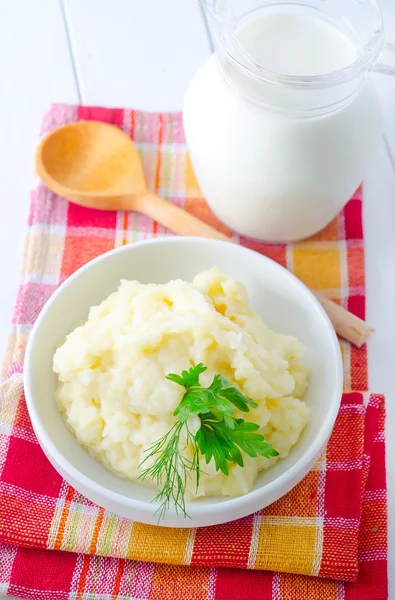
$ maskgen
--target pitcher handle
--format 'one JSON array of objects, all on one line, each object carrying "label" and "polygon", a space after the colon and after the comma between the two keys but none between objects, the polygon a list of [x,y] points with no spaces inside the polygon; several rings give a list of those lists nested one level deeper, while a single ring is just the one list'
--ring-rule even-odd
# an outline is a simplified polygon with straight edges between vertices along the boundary
[{"label": "pitcher handle", "polygon": [[[372,71],[382,74],[391,76],[395,76],[395,42],[386,42],[384,45],[383,51],[378,62],[373,67]],[[383,62],[380,61],[383,60]]]}]

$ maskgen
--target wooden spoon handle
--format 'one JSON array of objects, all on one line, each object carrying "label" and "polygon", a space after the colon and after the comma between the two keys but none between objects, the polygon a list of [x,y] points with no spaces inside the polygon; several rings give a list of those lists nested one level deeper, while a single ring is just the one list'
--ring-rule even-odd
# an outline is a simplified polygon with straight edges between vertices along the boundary
[{"label": "wooden spoon handle", "polygon": [[[197,236],[233,242],[231,238],[221,233],[180,208],[154,194],[149,193],[138,198],[136,208],[145,214],[176,233],[187,236]],[[362,346],[374,331],[367,323],[322,294],[315,293],[316,297],[320,301],[330,320],[337,334],[358,347]]]},{"label": "wooden spoon handle", "polygon": [[138,211],[143,213],[167,228],[174,232],[184,236],[193,236],[210,238],[226,241],[231,239],[187,212],[166,200],[154,194],[149,193],[135,199],[134,202]]},{"label": "wooden spoon handle", "polygon": [[374,333],[374,329],[369,326],[366,322],[336,303],[331,300],[321,293],[315,293],[315,295],[322,305],[328,316],[337,334],[359,348],[366,343],[370,336]]}]

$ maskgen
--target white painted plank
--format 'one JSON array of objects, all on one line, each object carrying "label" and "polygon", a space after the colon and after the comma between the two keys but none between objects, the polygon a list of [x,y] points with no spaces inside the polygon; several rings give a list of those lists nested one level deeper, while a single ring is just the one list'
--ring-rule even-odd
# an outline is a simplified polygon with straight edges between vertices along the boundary
[{"label": "white painted plank", "polygon": [[389,520],[389,564],[388,568],[390,588],[390,598],[395,598],[395,394],[394,375],[395,339],[395,322],[393,314],[393,308],[395,304],[395,279],[394,275],[395,259],[395,204],[394,200],[395,176],[383,144],[365,182],[364,222],[366,246],[367,315],[369,322],[377,329],[369,344],[369,379],[371,391],[385,394],[387,410],[387,471]]},{"label": "white painted plank", "polygon": [[0,255],[1,275],[3,283],[0,298],[0,351],[2,355],[12,313],[19,270],[33,165],[34,148],[37,141],[42,115],[52,101],[74,102],[78,100],[60,5],[52,0],[39,0],[33,3],[22,0],[2,0],[0,8],[0,46],[2,87],[0,97],[0,127],[2,138],[0,146],[0,177],[2,192],[0,207]]},{"label": "white painted plank", "polygon": [[[385,133],[392,157],[392,162],[395,163],[395,76],[388,76],[374,73],[373,77],[378,91],[379,92],[384,115],[385,129]],[[385,30],[385,35],[386,41],[395,43],[395,0],[380,0],[379,2],[382,10]],[[391,64],[395,66],[395,52],[391,57]],[[385,62],[384,54],[380,62]]]},{"label": "white painted plank", "polygon": [[0,204],[0,261],[3,284],[0,299],[0,352],[2,356],[10,322],[19,275],[19,270],[33,165],[33,155],[42,116],[52,101],[77,102],[78,99],[60,5],[52,0],[40,0],[34,3],[18,0],[5,0],[0,7],[0,55],[7,58],[2,61],[2,92],[0,96],[0,126],[2,133],[2,142],[0,146],[0,179],[2,186],[2,200]]},{"label": "white painted plank", "polygon": [[[386,149],[383,144],[376,157],[365,183],[364,223],[366,246],[367,315],[369,321],[376,327],[376,332],[369,344],[369,374],[370,390],[386,394],[387,417],[386,430],[386,451],[388,498],[388,555],[389,599],[395,599],[395,390],[393,382],[393,362],[395,354],[395,324],[392,313],[395,302],[395,280],[394,276],[395,254],[395,171],[394,167],[395,151],[395,77],[374,74],[373,78],[380,97],[384,117]],[[395,42],[395,2],[391,0],[379,0],[384,19],[386,42]]]},{"label": "white painted plank", "polygon": [[201,11],[196,0],[147,0],[142,1],[132,0],[64,0],[66,16],[84,103],[164,111],[181,109],[185,91],[191,78],[199,66],[210,53],[210,48]]}]

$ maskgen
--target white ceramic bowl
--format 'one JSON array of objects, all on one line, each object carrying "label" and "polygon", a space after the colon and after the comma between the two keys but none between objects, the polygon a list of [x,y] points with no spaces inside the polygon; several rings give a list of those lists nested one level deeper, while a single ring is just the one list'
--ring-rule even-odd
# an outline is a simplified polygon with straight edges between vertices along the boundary
[{"label": "white ceramic bowl", "polygon": [[141,484],[121,479],[107,470],[82,448],[67,428],[55,402],[56,377],[52,371],[53,354],[68,332],[86,319],[89,307],[99,303],[116,289],[121,279],[135,279],[145,283],[161,283],[177,277],[189,281],[200,271],[216,266],[245,284],[254,306],[272,329],[297,336],[307,347],[306,359],[311,373],[309,386],[305,398],[311,410],[311,420],[288,457],[259,475],[251,492],[236,498],[207,498],[188,504],[189,519],[169,509],[161,525],[187,527],[212,525],[242,517],[266,506],[278,499],[299,482],[315,462],[330,434],[338,411],[342,390],[342,364],[338,341],[331,324],[319,303],[307,288],[284,268],[260,254],[230,243],[198,238],[170,237],[132,244],[104,254],[86,265],[65,281],[53,295],[40,314],[30,336],[25,363],[25,393],[29,412],[36,435],[47,457],[58,472],[76,489],[97,504],[129,519],[152,524],[157,524],[156,505],[151,502],[155,492]]}]

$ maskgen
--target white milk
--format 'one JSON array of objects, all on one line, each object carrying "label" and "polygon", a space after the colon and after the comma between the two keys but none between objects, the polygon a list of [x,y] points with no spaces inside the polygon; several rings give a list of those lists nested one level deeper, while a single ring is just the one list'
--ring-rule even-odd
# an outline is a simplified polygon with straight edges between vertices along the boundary
[{"label": "white milk", "polygon": [[355,59],[357,52],[357,48],[341,31],[325,20],[311,16],[293,13],[275,13],[249,22],[238,31],[238,36],[244,47],[258,64],[267,69],[279,73],[303,76],[320,75],[334,71],[352,63]]},{"label": "white milk", "polygon": [[[184,108],[184,126],[192,162],[202,191],[212,209],[223,222],[239,233],[268,241],[279,242],[300,239],[313,234],[328,224],[342,208],[362,181],[372,152],[381,134],[381,115],[375,90],[365,75],[344,86],[322,86],[312,90],[264,82],[258,86],[253,78],[247,78],[223,60],[226,78],[215,54],[200,68],[187,91]],[[319,76],[352,64],[359,54],[359,49],[348,37],[327,21],[316,17],[293,13],[278,13],[261,17],[243,26],[238,32],[239,39],[257,63],[272,72],[298,76]]]}]

